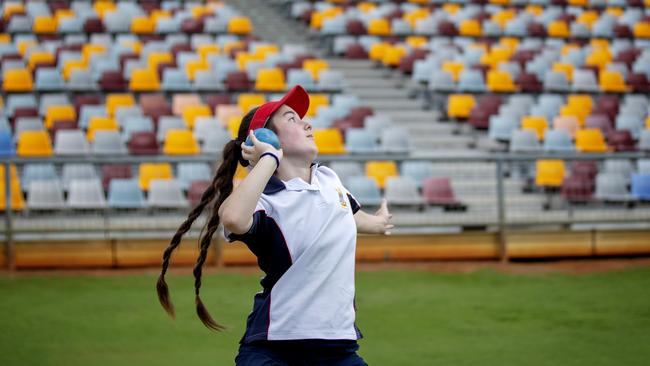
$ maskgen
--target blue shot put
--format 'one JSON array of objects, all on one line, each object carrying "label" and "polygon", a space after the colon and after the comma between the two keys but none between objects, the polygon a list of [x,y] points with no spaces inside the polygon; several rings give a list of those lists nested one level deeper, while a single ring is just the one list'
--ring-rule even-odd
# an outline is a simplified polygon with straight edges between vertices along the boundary
[{"label": "blue shot put", "polygon": [[[258,128],[253,131],[254,135],[259,141],[267,143],[271,145],[276,149],[280,149],[280,142],[276,134],[272,130],[265,128]],[[253,143],[250,134],[245,141],[246,146],[253,146]]]}]

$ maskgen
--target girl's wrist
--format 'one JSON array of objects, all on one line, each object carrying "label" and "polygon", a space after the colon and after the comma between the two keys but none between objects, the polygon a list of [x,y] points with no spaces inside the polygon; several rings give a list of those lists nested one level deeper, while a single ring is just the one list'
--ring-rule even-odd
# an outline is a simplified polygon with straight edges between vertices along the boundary
[{"label": "girl's wrist", "polygon": [[267,156],[275,161],[276,165],[276,170],[279,166],[280,162],[280,160],[277,155],[272,152],[271,152],[268,151],[261,154],[259,160],[262,160],[262,158],[267,157]]}]

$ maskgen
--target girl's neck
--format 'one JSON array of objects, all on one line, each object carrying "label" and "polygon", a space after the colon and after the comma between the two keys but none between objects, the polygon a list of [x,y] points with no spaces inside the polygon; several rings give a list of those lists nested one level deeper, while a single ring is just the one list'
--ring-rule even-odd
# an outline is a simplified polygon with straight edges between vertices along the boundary
[{"label": "girl's neck", "polygon": [[279,167],[277,171],[277,177],[282,180],[287,181],[296,178],[300,178],[307,183],[311,185],[311,166],[312,160],[308,161],[303,158],[292,157],[284,156]]}]

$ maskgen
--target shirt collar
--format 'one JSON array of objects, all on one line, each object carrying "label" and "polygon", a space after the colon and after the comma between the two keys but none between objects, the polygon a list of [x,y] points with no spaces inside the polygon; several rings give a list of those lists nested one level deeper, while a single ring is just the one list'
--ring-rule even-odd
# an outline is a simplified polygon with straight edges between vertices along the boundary
[{"label": "shirt collar", "polygon": [[289,180],[285,182],[280,179],[275,175],[271,176],[271,177],[265,187],[263,193],[267,195],[271,195],[279,192],[286,189],[290,191],[311,190],[315,191],[319,190],[319,185],[317,184],[316,173],[319,163],[314,161],[311,165],[311,185],[301,179],[297,177]]}]

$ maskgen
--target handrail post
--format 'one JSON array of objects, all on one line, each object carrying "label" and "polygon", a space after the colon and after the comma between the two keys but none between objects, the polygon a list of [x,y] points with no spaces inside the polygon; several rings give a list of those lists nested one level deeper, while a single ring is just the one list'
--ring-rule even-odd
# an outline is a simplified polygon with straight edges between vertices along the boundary
[{"label": "handrail post", "polygon": [[5,162],[5,256],[7,263],[7,268],[11,271],[15,270],[14,252],[13,243],[12,214],[11,181],[11,160],[7,159]]},{"label": "handrail post", "polygon": [[503,166],[503,159],[501,158],[496,159],[497,198],[498,220],[498,230],[499,252],[499,257],[501,262],[508,262],[508,257],[507,248],[505,214],[505,198]]}]

